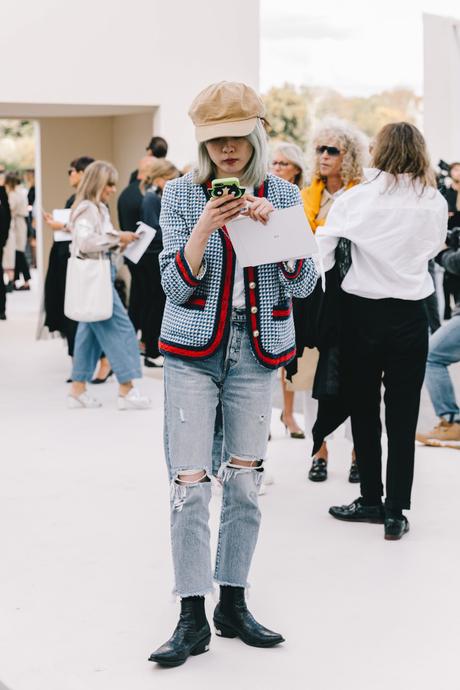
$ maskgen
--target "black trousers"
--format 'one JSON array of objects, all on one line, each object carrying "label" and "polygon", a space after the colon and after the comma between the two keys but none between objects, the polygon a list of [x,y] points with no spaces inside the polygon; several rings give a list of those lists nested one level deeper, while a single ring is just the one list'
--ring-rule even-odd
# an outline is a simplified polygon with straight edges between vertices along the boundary
[{"label": "black trousers", "polygon": [[22,274],[25,282],[30,281],[31,277],[27,260],[25,252],[16,251],[15,256],[15,280],[19,280]]},{"label": "black trousers", "polygon": [[5,313],[6,309],[6,292],[4,280],[4,275],[2,263],[3,257],[3,247],[0,247],[0,313]]},{"label": "black trousers", "polygon": [[159,355],[158,344],[165,303],[165,296],[161,284],[161,277],[158,258],[160,251],[150,251],[142,256],[137,265],[130,264],[130,269],[132,277],[132,289],[135,288],[134,303],[131,310],[131,299],[129,315],[136,330],[141,330],[142,340],[145,344],[145,352],[146,356],[154,358]]},{"label": "black trousers", "polygon": [[366,504],[378,504],[383,494],[382,474],[381,421],[380,413],[382,380],[384,385],[385,421],[388,440],[388,454],[386,478],[386,506],[397,509],[410,508],[414,468],[415,436],[428,347],[428,328],[424,301],[409,301],[394,299],[371,300],[346,294],[344,298],[343,329],[343,370],[345,390],[350,403],[352,429],[361,480],[361,492]]},{"label": "black trousers", "polygon": [[54,242],[50,252],[49,259],[48,268],[45,281],[44,298],[45,314],[45,324],[51,332],[59,331],[66,339],[68,344],[68,352],[69,356],[73,357],[75,339],[78,323],[67,318],[64,313],[64,309],[67,263],[69,256],[69,250],[70,242]]}]

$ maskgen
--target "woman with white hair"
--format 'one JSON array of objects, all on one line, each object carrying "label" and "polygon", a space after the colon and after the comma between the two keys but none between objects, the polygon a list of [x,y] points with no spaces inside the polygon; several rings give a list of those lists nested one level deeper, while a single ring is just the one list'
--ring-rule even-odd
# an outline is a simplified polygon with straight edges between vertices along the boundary
[{"label": "woman with white hair", "polygon": [[[242,268],[237,261],[225,224],[243,213],[265,225],[274,209],[301,205],[299,189],[268,173],[268,152],[263,103],[253,89],[241,83],[223,82],[206,87],[195,99],[189,112],[195,128],[198,145],[198,169],[166,184],[162,198],[161,223],[164,249],[159,259],[166,302],[159,348],[164,355],[165,409],[165,451],[171,486],[171,538],[176,592],[181,598],[180,618],[172,637],[150,656],[150,660],[165,666],[177,666],[208,649],[211,633],[205,611],[205,595],[213,590],[213,578],[220,586],[220,600],[213,614],[217,634],[227,638],[238,638],[252,647],[270,648],[284,641],[283,636],[260,625],[249,612],[245,600],[249,571],[258,536],[260,521],[258,491],[261,481],[269,431],[272,386],[275,370],[295,357],[295,338],[291,307],[291,296],[305,297],[313,291],[318,276],[311,258]],[[211,565],[209,510],[216,411],[220,407],[223,416],[224,460],[218,473],[223,487],[222,506],[214,575]],[[211,198],[210,189],[212,178],[237,177],[247,192],[237,199],[233,193]]]},{"label": "woman with white hair", "polygon": [[[310,146],[310,184],[302,190],[301,194],[306,214],[313,232],[325,224],[328,213],[336,199],[361,181],[366,153],[366,145],[363,136],[353,127],[347,123],[337,119],[328,119],[323,122],[313,134]],[[293,378],[292,387],[296,390],[305,390],[305,429],[311,431],[317,417],[318,403],[312,396],[313,381],[318,360],[318,350],[305,350],[303,356],[298,362],[298,372]],[[314,455],[308,477],[311,481],[321,482],[328,478],[328,448],[325,440],[318,452]],[[359,474],[354,450],[348,479],[352,483],[359,483]],[[304,319],[303,308],[308,308],[307,300],[304,305],[296,303],[295,316],[297,330],[297,321]],[[347,437],[352,440],[349,421],[347,423]]]},{"label": "woman with white hair", "polygon": [[[283,142],[277,144],[273,151],[271,165],[272,173],[297,186],[300,190],[304,189],[305,171],[304,154],[300,147],[295,144],[287,142]],[[294,391],[290,389],[290,384],[286,382],[286,376],[284,366],[281,370],[281,383],[283,398],[283,408],[281,414],[281,420],[292,439],[305,439],[305,434],[297,423],[294,416]]]}]

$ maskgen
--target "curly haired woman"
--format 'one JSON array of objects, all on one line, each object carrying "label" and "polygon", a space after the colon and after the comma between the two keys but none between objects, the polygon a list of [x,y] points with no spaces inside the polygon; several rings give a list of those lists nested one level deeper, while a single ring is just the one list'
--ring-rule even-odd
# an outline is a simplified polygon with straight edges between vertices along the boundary
[{"label": "curly haired woman", "polygon": [[[301,195],[308,220],[313,231],[325,224],[329,212],[336,199],[361,181],[366,153],[364,137],[357,130],[347,123],[337,119],[329,119],[324,121],[314,133],[310,143],[310,163],[309,168],[311,176],[310,184],[301,191]],[[298,363],[298,372],[294,377],[291,385],[294,390],[305,390],[305,430],[311,430],[316,419],[318,403],[312,396],[311,391],[318,358],[318,350],[306,350]],[[325,440],[320,449],[314,456],[308,476],[311,481],[319,482],[327,480],[328,454],[327,444]],[[353,450],[349,479],[351,483],[359,483],[359,474]],[[295,321],[303,318],[302,305],[295,309]],[[352,441],[349,423],[347,423],[347,438]]]}]

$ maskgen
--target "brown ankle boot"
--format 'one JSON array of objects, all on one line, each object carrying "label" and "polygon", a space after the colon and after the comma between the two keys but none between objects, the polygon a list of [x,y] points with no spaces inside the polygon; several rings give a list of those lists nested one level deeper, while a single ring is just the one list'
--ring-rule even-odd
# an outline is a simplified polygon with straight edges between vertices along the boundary
[{"label": "brown ankle boot", "polygon": [[440,422],[431,430],[425,433],[416,433],[416,440],[428,446],[445,447],[455,448],[460,450],[460,423],[456,422],[450,422],[440,417]]}]

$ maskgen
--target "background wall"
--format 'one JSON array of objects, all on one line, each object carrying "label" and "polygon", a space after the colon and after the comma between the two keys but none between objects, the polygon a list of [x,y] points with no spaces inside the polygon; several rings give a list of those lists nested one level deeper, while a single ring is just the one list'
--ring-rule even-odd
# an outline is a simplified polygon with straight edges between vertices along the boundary
[{"label": "background wall", "polygon": [[[160,106],[154,127],[157,133],[165,136],[171,144],[171,158],[182,165],[194,156],[195,150],[187,109],[198,90],[212,82],[222,80],[243,80],[257,88],[259,77],[259,0],[233,0],[230,11],[225,3],[208,4],[203,2],[169,3],[158,0],[134,0],[129,3],[110,0],[80,0],[76,6],[60,0],[23,0],[18,3],[9,3],[8,20],[0,22],[0,43],[3,55],[15,55],[14,70],[4,70],[2,77],[1,102],[13,104],[41,103],[50,106],[62,104],[141,106]],[[18,50],[17,36],[21,36],[21,50]]]},{"label": "background wall", "polygon": [[[209,83],[224,80],[241,80],[258,89],[259,73],[259,0],[232,0],[231,9],[223,3],[210,5],[204,2],[168,3],[158,0],[134,0],[129,3],[110,0],[81,0],[74,6],[60,0],[23,0],[9,5],[7,21],[0,22],[0,43],[3,55],[15,55],[14,69],[3,71],[0,99],[0,117],[35,118],[39,124],[37,179],[38,212],[42,201],[46,209],[61,207],[69,194],[66,171],[70,160],[84,154],[111,159],[120,171],[120,189],[127,183],[129,172],[135,168],[152,134],[164,135],[170,145],[168,156],[179,167],[194,160],[196,151],[192,125],[186,112],[195,95]],[[42,228],[39,211],[37,229],[39,266],[42,276],[46,268],[48,251],[52,238],[49,230]],[[21,36],[21,50],[18,50],[17,36]]]},{"label": "background wall", "polygon": [[441,157],[448,162],[460,159],[460,20],[425,14],[424,19],[424,132],[435,164]]}]

